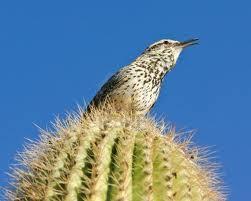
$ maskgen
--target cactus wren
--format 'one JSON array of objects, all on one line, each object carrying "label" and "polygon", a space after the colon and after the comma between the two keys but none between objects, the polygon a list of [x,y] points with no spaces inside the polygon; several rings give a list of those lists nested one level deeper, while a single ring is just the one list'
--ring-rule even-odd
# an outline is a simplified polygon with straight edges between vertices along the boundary
[{"label": "cactus wren", "polygon": [[166,39],[157,42],[151,45],[134,61],[129,65],[122,68],[116,73],[104,84],[90,103],[87,108],[87,112],[92,106],[96,107],[101,105],[103,103],[108,99],[115,103],[115,108],[119,110],[124,109],[128,110],[128,109],[132,110],[134,114],[141,115],[145,115],[152,108],[158,97],[163,79],[168,72],[173,69],[180,54],[183,49],[191,45],[197,44],[197,39],[193,39],[182,42]]}]

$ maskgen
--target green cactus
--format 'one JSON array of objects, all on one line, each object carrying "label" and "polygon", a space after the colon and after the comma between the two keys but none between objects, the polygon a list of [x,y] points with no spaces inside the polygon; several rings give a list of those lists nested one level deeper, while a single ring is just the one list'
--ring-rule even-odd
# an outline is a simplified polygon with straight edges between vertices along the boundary
[{"label": "green cactus", "polygon": [[[172,201],[214,201],[225,200],[221,190],[220,183],[213,170],[214,165],[205,162],[205,158],[200,157],[200,149],[190,147],[190,140],[179,141],[177,135],[172,129],[165,129],[149,118],[137,117],[124,112],[116,113],[112,106],[106,106],[106,109],[96,109],[84,117],[80,115],[83,111],[69,116],[65,122],[56,121],[54,133],[41,130],[40,140],[36,142],[31,142],[19,157],[20,167],[14,167],[12,187],[7,191],[7,200],[34,201],[61,201],[78,201],[82,200],[95,201]],[[164,134],[165,130],[169,131]]]}]

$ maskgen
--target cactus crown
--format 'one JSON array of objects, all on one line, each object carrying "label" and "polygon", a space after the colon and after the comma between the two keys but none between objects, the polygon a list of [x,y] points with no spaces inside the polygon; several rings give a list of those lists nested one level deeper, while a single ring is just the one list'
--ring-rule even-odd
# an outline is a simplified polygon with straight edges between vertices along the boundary
[{"label": "cactus crown", "polygon": [[181,201],[214,201],[225,200],[221,190],[221,185],[215,173],[215,165],[208,163],[206,158],[201,155],[202,149],[190,147],[190,139],[180,141],[172,128],[168,129],[149,118],[136,117],[126,112],[117,113],[110,104],[102,108],[96,109],[83,118],[83,110],[72,114],[64,121],[57,120],[55,124],[55,131],[49,132],[42,130],[39,141],[29,143],[24,152],[19,155],[20,166],[14,168],[12,186],[7,192],[7,200],[31,201],[50,200],[78,201],[82,200],[99,201],[111,200],[116,201],[139,201],[143,200],[162,201],[174,200]]}]

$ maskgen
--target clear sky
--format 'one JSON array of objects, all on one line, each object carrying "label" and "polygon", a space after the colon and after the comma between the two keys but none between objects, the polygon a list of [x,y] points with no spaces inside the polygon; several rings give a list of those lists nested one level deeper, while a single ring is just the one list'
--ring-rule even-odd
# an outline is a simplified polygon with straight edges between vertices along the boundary
[{"label": "clear sky", "polygon": [[197,0],[183,1],[135,1],[131,0],[123,1],[0,1],[0,150],[0,182],[5,185],[7,177],[5,173],[12,162],[17,151],[21,151],[26,138],[37,139],[38,133],[34,123],[43,128],[50,127],[50,123],[56,115],[63,116],[65,112],[76,108],[77,103],[82,104],[84,99],[88,102],[98,89],[112,73],[121,67],[131,62],[151,43],[164,38],[183,40],[194,37],[200,38],[200,45],[186,49],[182,54],[174,70],[165,79],[159,100],[154,108],[153,113],[176,125],[177,129],[193,130],[197,131],[194,139],[197,144],[203,146],[211,146],[217,161],[222,165],[221,173],[229,192],[229,201],[241,201],[250,199],[251,141],[251,61],[250,57],[251,41],[251,29],[250,25],[251,15],[249,1],[214,0],[206,1]]}]

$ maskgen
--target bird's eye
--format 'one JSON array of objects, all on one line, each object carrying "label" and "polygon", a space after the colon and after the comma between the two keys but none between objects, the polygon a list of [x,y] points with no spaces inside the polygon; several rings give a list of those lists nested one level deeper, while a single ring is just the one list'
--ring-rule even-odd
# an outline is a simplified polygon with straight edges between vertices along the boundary
[{"label": "bird's eye", "polygon": [[164,44],[169,44],[169,42],[168,41],[164,41]]}]

